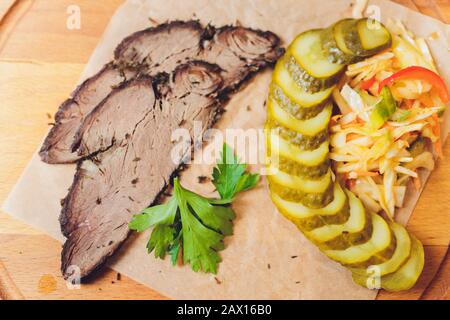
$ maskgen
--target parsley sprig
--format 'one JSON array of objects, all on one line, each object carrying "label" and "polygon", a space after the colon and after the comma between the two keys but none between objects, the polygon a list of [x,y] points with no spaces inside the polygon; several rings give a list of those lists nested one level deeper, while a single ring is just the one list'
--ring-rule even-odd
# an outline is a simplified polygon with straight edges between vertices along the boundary
[{"label": "parsley sprig", "polygon": [[232,201],[236,195],[240,192],[248,190],[256,186],[260,179],[260,175],[246,173],[247,168],[247,164],[240,164],[238,158],[227,144],[224,144],[221,157],[213,171],[213,182],[222,199]]},{"label": "parsley sprig", "polygon": [[183,264],[190,264],[195,272],[202,271],[206,273],[217,273],[217,269],[221,259],[219,252],[224,249],[224,237],[233,234],[233,221],[236,215],[230,206],[238,193],[255,187],[260,179],[260,175],[247,173],[247,165],[239,163],[239,159],[228,145],[224,144],[222,154],[213,173],[213,183],[221,197],[220,199],[209,199],[188,190],[182,187],[178,178],[174,179],[174,195],[166,204],[154,206],[144,210],[142,214],[135,215],[129,226],[131,230],[142,232],[153,227],[147,247],[149,253],[154,251],[156,258],[164,259],[168,253],[175,266],[182,251]]}]

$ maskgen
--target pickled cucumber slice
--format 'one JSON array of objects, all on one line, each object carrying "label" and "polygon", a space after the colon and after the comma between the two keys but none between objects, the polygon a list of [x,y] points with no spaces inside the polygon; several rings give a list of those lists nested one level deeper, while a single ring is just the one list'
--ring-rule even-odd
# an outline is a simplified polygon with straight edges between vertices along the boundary
[{"label": "pickled cucumber slice", "polygon": [[[302,218],[295,215],[292,215],[288,212],[281,208],[279,208],[280,212],[287,218],[290,220],[307,236],[307,232],[308,232],[317,228],[320,228],[326,225],[338,224],[342,224],[349,219],[349,205],[348,200],[346,197],[344,202],[340,209],[335,209],[337,210],[335,214],[327,215],[320,214]],[[282,198],[279,193],[277,193],[275,188],[273,188],[273,183],[271,183],[270,186],[272,194],[276,194]],[[322,205],[321,208],[325,207],[329,207],[335,200],[335,194],[333,194],[332,201],[325,205]],[[333,189],[335,190],[337,186],[334,184],[332,184]],[[290,202],[295,204],[300,201]],[[307,207],[312,208],[311,205]],[[297,210],[294,207],[293,210]],[[321,210],[316,212],[322,212]]]},{"label": "pickled cucumber slice", "polygon": [[411,235],[412,240],[412,244],[411,253],[409,260],[399,270],[394,273],[382,277],[381,286],[385,289],[391,291],[398,291],[407,290],[413,287],[422,273],[424,265],[424,251],[422,243],[418,239]]},{"label": "pickled cucumber slice", "polygon": [[271,84],[269,98],[273,99],[279,103],[279,104],[285,111],[290,113],[291,115],[300,120],[306,120],[312,118],[316,116],[324,109],[326,104],[330,101],[326,100],[322,103],[315,106],[305,108],[305,107],[298,104],[287,96],[281,88],[277,84],[273,83]]},{"label": "pickled cucumber slice", "polygon": [[323,175],[328,171],[330,164],[328,157],[321,164],[314,166],[306,166],[282,156],[279,156],[277,160],[278,164],[278,169],[284,172],[290,173],[294,175],[301,176],[305,176],[313,178],[317,178]]},{"label": "pickled cucumber slice", "polygon": [[362,19],[358,21],[356,26],[360,41],[361,46],[360,51],[365,55],[371,55],[381,51],[388,48],[392,46],[392,38],[390,32],[379,22],[372,19]]},{"label": "pickled cucumber slice", "polygon": [[327,216],[336,215],[344,206],[347,200],[344,192],[337,182],[334,187],[334,198],[332,202],[326,206],[320,209],[315,209],[309,208],[301,204],[284,200],[276,193],[272,192],[272,199],[282,213],[286,216],[292,219],[303,219],[316,216]]},{"label": "pickled cucumber slice", "polygon": [[289,71],[296,82],[300,86],[308,92],[317,92],[329,88],[337,83],[344,70],[345,65],[329,61],[327,52],[323,50],[322,41],[322,29],[306,31],[298,36],[287,50],[286,67]]},{"label": "pickled cucumber slice", "polygon": [[290,142],[302,150],[312,150],[316,149],[329,138],[328,128],[326,128],[322,131],[313,136],[307,136],[287,128],[272,118],[270,116],[266,123],[266,130],[274,130],[284,139]]},{"label": "pickled cucumber slice", "polygon": [[328,103],[321,113],[319,113],[316,117],[306,120],[299,120],[294,117],[283,109],[275,100],[269,99],[267,108],[268,110],[269,116],[284,126],[290,129],[307,136],[313,136],[326,129],[331,118],[332,112],[332,104]]},{"label": "pickled cucumber slice", "polygon": [[321,241],[315,234],[315,238],[309,237],[313,243],[314,243],[322,250],[345,250],[352,246],[356,246],[368,242],[372,236],[373,228],[370,213],[364,209],[361,202],[354,196],[350,197],[350,192],[346,190],[347,196],[349,200],[349,209],[350,213],[348,218],[344,223],[336,224],[329,224],[326,226],[311,231],[310,234],[312,234],[317,230],[323,230],[328,227],[332,229],[336,226],[349,226],[349,228],[332,238],[329,234],[329,238],[324,237]]},{"label": "pickled cucumber slice", "polygon": [[393,240],[392,234],[388,224],[383,218],[376,214],[372,213],[371,216],[373,225],[372,238],[367,242],[357,246],[353,246],[343,250],[325,250],[324,253],[330,258],[344,265],[356,265],[358,264],[365,265],[367,261],[371,260],[372,257],[380,254],[384,256],[384,251],[390,247]]},{"label": "pickled cucumber slice", "polygon": [[356,52],[352,51],[347,45],[346,32],[348,32],[354,25],[355,20],[353,19],[344,19],[338,22],[337,22],[333,28],[333,32],[334,38],[336,42],[337,48],[345,54],[354,59],[358,56],[357,55]]},{"label": "pickled cucumber slice", "polygon": [[[411,249],[411,239],[408,233],[404,227],[396,223],[390,223],[390,227],[393,232],[397,244],[393,255],[390,259],[383,263],[375,266],[373,266],[377,268],[377,274],[380,276],[384,276],[393,273],[399,269],[408,259],[410,255]],[[351,269],[351,271],[361,277],[367,277],[367,269]]]},{"label": "pickled cucumber slice", "polygon": [[373,55],[382,51],[388,48],[392,45],[392,38],[390,33],[381,23],[371,19],[361,19],[359,20],[348,20],[341,24],[341,28],[342,36],[345,42],[345,46],[356,56],[365,57]]},{"label": "pickled cucumber slice", "polygon": [[[317,242],[318,247],[322,250],[344,250],[350,248],[348,247],[357,246],[363,244],[369,241],[372,235],[373,229],[372,221],[369,212],[365,210],[365,219],[364,217],[365,224],[361,231],[353,233],[349,233],[345,232],[333,239],[325,242]],[[340,224],[345,224],[348,220],[343,223]]]},{"label": "pickled cucumber slice", "polygon": [[291,189],[279,184],[275,181],[270,179],[270,177],[268,178],[270,185],[270,190],[275,193],[279,196],[284,200],[296,202],[300,203],[310,208],[314,208],[316,209],[324,207],[333,201],[334,197],[333,193],[334,185],[335,184],[331,183],[330,184],[325,192],[319,193],[307,193],[302,191],[298,189]]},{"label": "pickled cucumber slice", "polygon": [[300,219],[290,219],[299,229],[301,231],[307,236],[307,232],[326,225],[337,224],[342,224],[349,219],[349,208],[348,199],[346,199],[344,205],[336,214],[332,215],[321,215],[313,216],[308,218]]},{"label": "pickled cucumber slice", "polygon": [[316,78],[329,78],[340,74],[345,66],[341,64],[331,63],[328,61],[327,56],[323,51],[321,39],[321,29],[316,29],[305,32],[299,35],[293,42],[288,50],[296,60],[300,67],[307,71],[308,74]]},{"label": "pickled cucumber slice", "polygon": [[338,32],[336,28],[341,28],[337,25],[341,22],[338,22],[328,28],[323,30],[321,35],[322,45],[324,50],[328,55],[328,60],[335,63],[346,64],[350,64],[362,59],[356,56],[346,48],[344,40],[341,45],[346,52],[345,52],[339,47],[335,38],[335,33]]},{"label": "pickled cucumber slice", "polygon": [[286,63],[285,68],[289,71],[295,82],[307,92],[315,93],[326,89],[332,86],[337,84],[344,70],[331,77],[325,78],[316,78],[312,76],[305,70],[300,66],[293,56],[288,56],[286,59]]},{"label": "pickled cucumber slice", "polygon": [[349,193],[346,189],[346,193],[349,199],[350,211],[350,216],[348,221],[343,224],[335,225],[328,225],[321,228],[316,229],[308,233],[309,238],[313,239],[316,242],[321,243],[325,243],[332,240],[345,234],[352,234],[359,233],[364,231],[367,223],[366,215],[366,211],[363,205],[359,199],[355,195],[350,192]]},{"label": "pickled cucumber slice", "polygon": [[329,148],[329,142],[327,141],[321,144],[319,148],[311,151],[304,151],[282,138],[276,133],[272,129],[269,133],[269,140],[270,155],[273,157],[279,155],[307,166],[316,166],[324,162],[328,158]]},{"label": "pickled cucumber slice", "polygon": [[269,166],[269,172],[274,173],[268,176],[269,181],[272,181],[278,184],[292,189],[296,189],[308,193],[321,193],[326,191],[332,182],[331,175],[331,169],[329,169],[328,173],[318,179],[311,179],[299,176],[291,175],[279,170],[275,166]]},{"label": "pickled cucumber slice", "polygon": [[[417,282],[423,270],[424,264],[424,251],[422,243],[413,236],[411,236],[411,252],[409,257],[405,264],[404,264],[395,272],[381,277],[379,284],[381,288],[392,292],[407,290],[411,289]],[[353,273],[353,280],[360,285],[372,289],[377,289],[370,285],[372,280],[376,280],[361,275],[357,273]],[[379,276],[374,268],[372,275],[372,277]]]},{"label": "pickled cucumber slice", "polygon": [[315,93],[309,93],[299,86],[292,77],[289,72],[286,68],[284,59],[281,59],[277,64],[274,71],[273,78],[274,82],[280,87],[288,97],[296,103],[306,108],[316,106],[322,104],[330,97],[333,90],[335,86],[329,88],[319,92]]}]

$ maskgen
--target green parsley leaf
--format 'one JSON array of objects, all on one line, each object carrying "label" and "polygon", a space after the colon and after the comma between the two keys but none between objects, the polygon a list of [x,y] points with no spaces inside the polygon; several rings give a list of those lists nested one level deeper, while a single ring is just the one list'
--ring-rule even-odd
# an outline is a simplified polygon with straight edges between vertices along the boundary
[{"label": "green parsley leaf", "polygon": [[218,161],[217,166],[213,171],[213,182],[222,199],[229,200],[234,199],[237,193],[248,190],[256,186],[260,179],[259,174],[251,174],[245,173],[247,166],[246,164],[240,164],[238,158],[227,144],[224,144],[220,159]]},{"label": "green parsley leaf", "polygon": [[144,210],[141,214],[135,215],[129,225],[129,229],[141,232],[153,227],[147,246],[149,253],[154,251],[156,258],[164,259],[169,253],[173,266],[177,264],[178,258],[182,252],[184,264],[190,264],[195,272],[202,271],[208,273],[216,273],[221,259],[219,252],[224,249],[224,237],[233,234],[233,222],[235,214],[230,206],[237,193],[251,189],[261,180],[259,175],[246,173],[247,165],[239,163],[238,159],[227,145],[224,145],[221,160],[213,171],[214,183],[222,199],[208,199],[183,188],[178,179],[174,179],[174,195],[168,203],[162,205],[154,206]]},{"label": "green parsley leaf", "polygon": [[148,252],[150,253],[155,249],[155,257],[158,258],[164,259],[173,241],[174,233],[175,231],[173,227],[160,224],[162,225],[156,225],[152,233],[149,241],[147,245]]},{"label": "green parsley leaf", "polygon": [[221,259],[217,251],[224,250],[223,240],[224,236],[218,232],[211,229],[202,224],[195,216],[188,205],[185,195],[185,191],[181,186],[177,178],[174,182],[174,187],[176,196],[179,201],[179,206],[182,222],[183,244],[183,260],[185,264],[189,263],[195,272],[202,270],[206,273],[216,273],[218,264],[220,263]]},{"label": "green parsley leaf", "polygon": [[171,256],[171,262],[173,266],[176,266],[178,259],[179,253],[181,248],[182,236],[182,232],[180,231],[178,235],[174,240],[169,251],[169,253]]},{"label": "green parsley leaf", "polygon": [[208,226],[216,231],[220,232],[224,235],[231,235],[233,227],[232,221],[235,217],[235,214],[231,208],[229,207],[220,206],[211,204],[209,200],[203,197],[186,190],[182,192],[184,193],[184,197],[189,205],[197,215],[199,219],[203,224]]},{"label": "green parsley leaf", "polygon": [[177,211],[177,202],[175,198],[172,198],[167,204],[161,205],[156,206],[145,209],[142,214],[135,215],[129,226],[130,229],[138,232],[142,232],[149,228],[158,224],[169,226],[174,224],[175,219]]}]

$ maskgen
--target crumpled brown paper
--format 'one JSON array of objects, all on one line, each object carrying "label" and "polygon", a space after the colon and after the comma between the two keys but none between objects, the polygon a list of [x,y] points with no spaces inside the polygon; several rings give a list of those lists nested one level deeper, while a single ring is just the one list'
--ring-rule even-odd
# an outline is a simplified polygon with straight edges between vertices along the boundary
[{"label": "crumpled brown paper", "polygon": [[[276,210],[269,198],[265,181],[259,187],[240,196],[233,206],[238,216],[235,222],[235,235],[226,239],[226,250],[221,253],[223,261],[216,276],[192,272],[189,266],[173,268],[168,261],[156,260],[152,255],[148,255],[145,248],[148,234],[133,235],[110,262],[112,268],[172,298],[179,299],[374,299],[377,293],[353,284],[350,274],[346,269],[326,258],[302,236],[295,226],[283,218]],[[218,26],[239,23],[245,26],[272,31],[280,35],[287,44],[299,33],[310,28],[324,27],[341,18],[351,16],[351,0],[331,0],[320,2],[305,0],[236,0],[232,1],[184,0],[129,0],[117,11],[89,62],[81,80],[93,74],[112,58],[113,49],[126,35],[154,24],[176,19],[199,19],[203,24],[211,23]],[[64,240],[59,227],[60,199],[64,198],[72,181],[75,167],[70,165],[50,166],[42,162],[35,155],[3,207],[6,212],[44,231],[58,240]],[[257,77],[243,90],[234,96],[227,106],[227,112],[216,128],[262,128],[265,118],[264,102],[266,98],[271,72],[267,71]],[[390,17],[400,19],[419,36],[426,37],[433,32],[437,32],[439,38],[429,42],[440,71],[448,83],[450,79],[450,64],[448,53],[449,26],[390,2],[379,0],[369,2],[380,7],[382,20],[386,21]],[[186,187],[210,195],[213,189],[211,185],[199,185],[196,177],[211,174],[212,166],[194,165],[183,173],[182,182]],[[398,215],[400,222],[406,224],[419,195],[411,193],[406,206]],[[444,133],[448,133],[450,117],[447,112]]]}]

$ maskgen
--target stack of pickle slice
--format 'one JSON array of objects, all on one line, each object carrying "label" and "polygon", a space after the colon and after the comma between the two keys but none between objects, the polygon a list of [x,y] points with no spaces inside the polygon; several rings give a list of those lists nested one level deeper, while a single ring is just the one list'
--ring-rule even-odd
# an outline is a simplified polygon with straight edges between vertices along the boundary
[{"label": "stack of pickle slice", "polygon": [[268,178],[272,199],[281,213],[295,224],[326,256],[351,270],[356,283],[369,288],[383,288],[390,291],[408,290],[417,282],[424,265],[423,245],[400,225],[386,220],[378,214],[368,211],[357,197],[334,180],[329,158],[329,138],[328,127],[333,111],[332,92],[344,73],[347,65],[362,60],[390,47],[392,42],[390,32],[380,23],[366,19],[344,19],[325,29],[317,29],[304,32],[294,40],[276,66],[268,100],[268,119],[266,125],[267,146],[270,174]]}]

